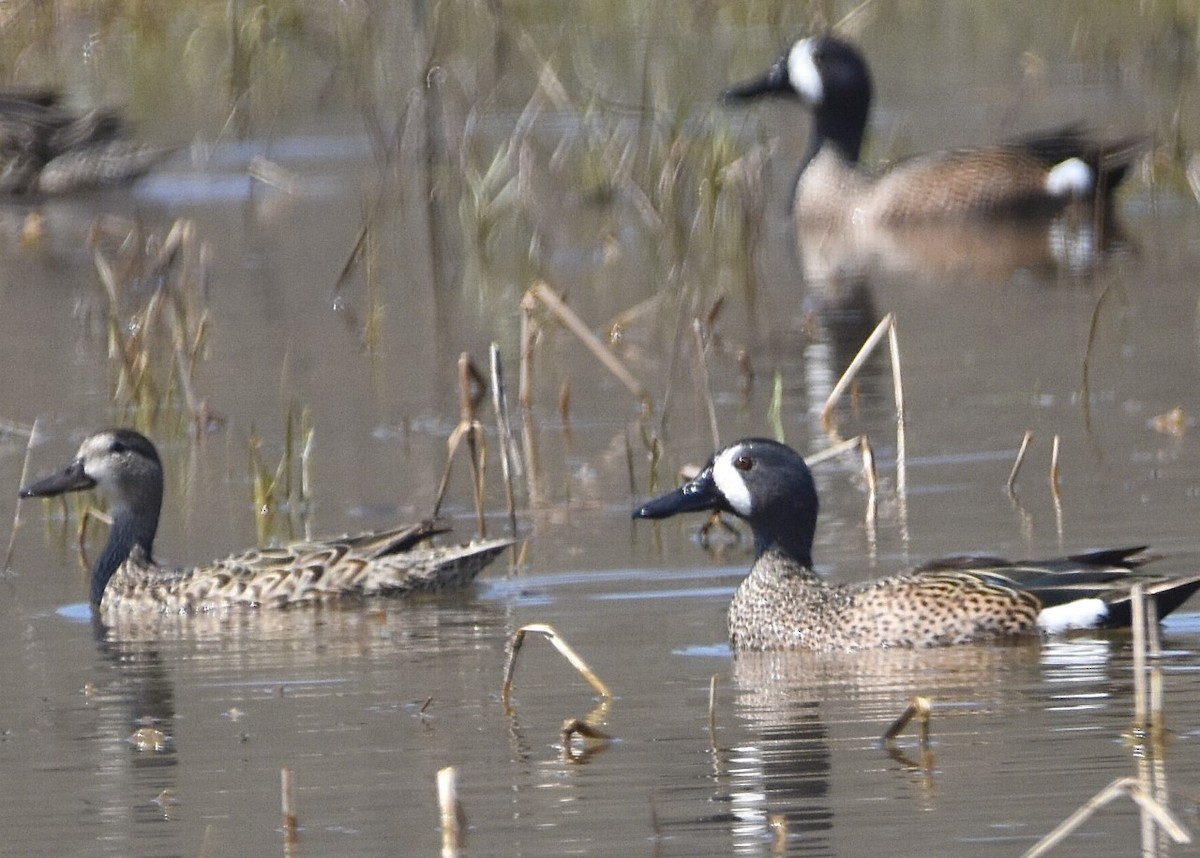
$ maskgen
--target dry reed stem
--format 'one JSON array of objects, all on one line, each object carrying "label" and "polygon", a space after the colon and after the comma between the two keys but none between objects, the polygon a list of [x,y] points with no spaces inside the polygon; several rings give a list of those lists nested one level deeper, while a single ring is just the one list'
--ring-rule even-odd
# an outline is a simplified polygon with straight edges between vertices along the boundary
[{"label": "dry reed stem", "polygon": [[[86,551],[86,537],[88,525],[93,518],[111,527],[112,521],[111,517],[88,504],[81,515],[77,535],[77,553],[81,569],[85,576],[90,574],[91,562]],[[63,501],[65,510],[66,501],[64,497]]]},{"label": "dry reed stem", "polygon": [[1011,498],[1015,493],[1015,484],[1026,454],[1033,437],[1033,431],[1027,429],[1025,432],[1006,485],[1008,494]]},{"label": "dry reed stem", "polygon": [[494,341],[489,348],[489,359],[492,402],[496,420],[500,451],[500,465],[505,488],[506,503],[509,519],[510,535],[516,536],[517,530],[513,476],[514,467],[519,467],[519,461],[514,464],[514,446],[507,400],[503,366],[498,345]]},{"label": "dry reed stem", "polygon": [[636,473],[633,450],[629,436],[628,427],[624,434],[625,458],[626,462],[630,496],[632,498],[638,498],[638,493],[636,479]]},{"label": "dry reed stem", "polygon": [[1047,853],[1068,836],[1097,810],[1122,794],[1128,795],[1140,808],[1151,817],[1174,842],[1181,844],[1192,843],[1190,834],[1174,817],[1167,808],[1149,795],[1133,777],[1125,776],[1114,780],[1094,796],[1023,854],[1022,858],[1037,858]]},{"label": "dry reed stem", "polygon": [[[7,547],[2,569],[6,571],[10,569],[11,560],[15,546],[15,542],[20,525],[20,512],[21,508],[20,497],[14,508],[14,516],[10,533],[10,537]],[[28,440],[18,485],[26,486],[33,445],[38,432],[38,426],[40,418],[35,418],[33,425],[28,434]]]},{"label": "dry reed stem", "polygon": [[502,700],[505,706],[509,705],[510,694],[513,682],[517,657],[527,633],[534,632],[545,636],[551,643],[602,697],[607,701],[612,699],[612,693],[607,687],[567,642],[548,624],[535,623],[523,626],[515,631],[509,643],[509,654],[502,689]]},{"label": "dry reed stem", "polygon": [[715,711],[716,701],[716,690],[718,674],[714,673],[710,678],[708,713],[708,724],[710,743],[710,748],[715,752],[717,748],[716,735],[716,715]]},{"label": "dry reed stem", "polygon": [[1130,600],[1132,613],[1131,624],[1131,633],[1133,648],[1134,692],[1134,734],[1140,736],[1144,735],[1149,721],[1146,686],[1146,601],[1143,582],[1135,581],[1131,587]]},{"label": "dry reed stem", "polygon": [[569,329],[593,354],[639,401],[646,412],[653,412],[653,400],[648,391],[637,381],[620,360],[582,321],[544,281],[538,281],[531,286],[527,294],[539,301]]},{"label": "dry reed stem", "polygon": [[568,745],[575,736],[579,736],[585,739],[601,742],[611,742],[612,738],[609,734],[583,719],[570,718],[564,720],[560,733],[561,740],[564,745]]},{"label": "dry reed stem", "polygon": [[918,717],[919,731],[919,742],[923,748],[929,745],[929,725],[932,707],[932,699],[924,696],[914,696],[907,707],[885,732],[881,738],[881,743],[886,743],[894,740],[914,717]]},{"label": "dry reed stem", "polygon": [[805,462],[810,468],[830,459],[834,458],[859,447],[866,438],[860,435],[834,444],[816,453],[805,457]]},{"label": "dry reed stem", "polygon": [[463,842],[463,835],[466,825],[465,814],[458,796],[457,771],[455,767],[449,766],[438,770],[436,780],[440,823],[442,831],[442,856],[456,855]]},{"label": "dry reed stem", "polygon": [[876,520],[877,506],[877,492],[878,488],[874,452],[867,436],[860,436],[860,449],[862,457],[862,466],[868,489],[868,497],[866,515],[866,521],[873,524]]},{"label": "dry reed stem", "polygon": [[772,833],[771,855],[785,855],[787,851],[787,843],[789,835],[789,827],[786,815],[779,813],[768,814],[767,823],[768,830]]},{"label": "dry reed stem", "polygon": [[1053,495],[1055,499],[1059,499],[1061,495],[1059,483],[1060,470],[1059,463],[1060,441],[1060,436],[1055,433],[1052,443],[1050,474],[1050,478]]},{"label": "dry reed stem", "polygon": [[[694,319],[691,326],[692,338],[692,344],[695,350],[695,358],[693,365],[696,376],[697,392],[705,406],[712,440],[712,450],[720,449],[719,433],[714,403],[711,393],[707,362],[707,352],[704,336],[705,324],[699,319]],[[710,313],[710,318],[714,316],[720,305],[718,304]]]},{"label": "dry reed stem", "polygon": [[[437,519],[446,493],[456,454],[464,438],[467,444],[472,475],[472,484],[476,509],[478,533],[482,536],[486,536],[486,522],[484,514],[484,475],[486,467],[486,447],[485,434],[481,423],[476,416],[476,411],[485,386],[481,375],[473,365],[468,354],[464,352],[460,356],[458,364],[460,391],[460,420],[448,439],[448,458],[438,490],[431,518]],[[472,393],[473,386],[479,393]]]},{"label": "dry reed stem", "polygon": [[294,846],[297,838],[298,823],[295,805],[294,784],[293,770],[285,766],[281,771],[281,803],[282,825],[286,846],[290,847]]},{"label": "dry reed stem", "polygon": [[833,424],[832,413],[834,406],[869,358],[884,336],[888,336],[892,366],[894,393],[898,421],[902,423],[905,418],[898,346],[898,342],[895,332],[895,313],[887,313],[864,342],[860,349],[832,390],[821,412],[821,422],[826,431],[832,433]]}]

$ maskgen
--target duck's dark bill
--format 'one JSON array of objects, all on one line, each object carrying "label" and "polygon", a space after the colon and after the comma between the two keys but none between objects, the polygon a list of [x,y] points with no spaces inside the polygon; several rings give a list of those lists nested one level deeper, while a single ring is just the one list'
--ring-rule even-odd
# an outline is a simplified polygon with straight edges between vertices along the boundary
[{"label": "duck's dark bill", "polygon": [[96,484],[95,480],[85,473],[83,461],[78,459],[68,465],[64,470],[35,482],[20,489],[20,498],[56,496],[67,492],[94,488]]},{"label": "duck's dark bill", "polygon": [[693,480],[678,489],[647,502],[633,513],[633,518],[660,519],[687,512],[712,510],[719,508],[722,502],[722,498],[714,482],[710,466]]},{"label": "duck's dark bill", "polygon": [[769,95],[795,96],[795,94],[788,80],[786,64],[782,61],[772,66],[763,76],[734,85],[724,93],[724,99],[729,100],[747,100]]}]

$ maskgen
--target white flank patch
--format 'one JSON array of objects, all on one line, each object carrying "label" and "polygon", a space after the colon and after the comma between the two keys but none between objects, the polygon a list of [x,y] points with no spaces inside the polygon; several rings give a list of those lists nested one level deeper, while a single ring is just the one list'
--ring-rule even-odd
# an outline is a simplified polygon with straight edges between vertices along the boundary
[{"label": "white flank patch", "polygon": [[1086,598],[1076,600],[1057,606],[1044,609],[1040,612],[1037,622],[1040,629],[1049,634],[1055,634],[1068,630],[1094,628],[1109,615],[1107,606],[1100,598]]},{"label": "white flank patch", "polygon": [[789,83],[810,105],[819,105],[823,100],[823,88],[820,73],[812,59],[812,39],[805,39],[797,42],[790,51],[787,64]]},{"label": "white flank patch", "polygon": [[1054,196],[1082,196],[1092,192],[1094,177],[1092,169],[1081,159],[1074,157],[1063,161],[1053,167],[1049,172],[1045,181],[1046,192]]},{"label": "white flank patch", "polygon": [[716,459],[712,467],[714,481],[718,489],[738,515],[749,518],[752,508],[752,499],[741,472],[733,465],[733,461],[740,453],[741,445],[724,450]]}]

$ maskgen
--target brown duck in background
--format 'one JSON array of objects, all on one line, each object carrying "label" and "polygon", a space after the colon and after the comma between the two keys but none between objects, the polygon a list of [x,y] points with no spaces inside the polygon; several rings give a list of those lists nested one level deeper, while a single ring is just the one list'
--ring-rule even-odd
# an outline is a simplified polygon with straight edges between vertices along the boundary
[{"label": "brown duck in background", "polygon": [[1143,137],[1130,137],[1101,145],[1074,125],[993,146],[931,153],[872,170],[859,163],[872,97],[872,79],[858,48],[832,35],[800,40],[761,78],[736,86],[725,95],[732,101],[778,95],[810,105],[814,118],[809,143],[789,199],[805,283],[835,308],[846,283],[913,275],[955,288],[964,280],[1001,284],[1030,273],[1048,278],[1087,275],[1110,253],[1130,248],[1112,204],[1112,193],[1149,141]]},{"label": "brown duck in background", "polygon": [[814,126],[796,183],[793,204],[798,221],[890,225],[959,218],[1043,217],[1055,215],[1074,200],[1106,205],[1113,191],[1146,145],[1145,138],[1133,137],[1102,144],[1090,139],[1077,125],[992,146],[948,151],[912,157],[876,173],[863,168],[859,160],[872,98],[872,81],[865,59],[855,46],[832,35],[801,39],[761,77],[734,87],[725,94],[728,99],[745,100],[773,94],[797,98],[813,110]]},{"label": "brown duck in background", "polygon": [[737,589],[728,614],[729,639],[734,650],[778,650],[801,649],[829,651],[959,644],[980,640],[1054,633],[1070,629],[1119,627],[1131,624],[1131,584],[1141,581],[1146,595],[1154,599],[1160,619],[1177,608],[1200,588],[1200,573],[1174,578],[1140,571],[1142,548],[1109,549],[1049,560],[1015,562],[988,556],[963,556],[934,561],[915,570],[853,585],[828,584],[812,568],[811,553],[819,505],[815,485],[804,459],[790,447],[771,440],[750,438],[738,441],[715,454],[692,481],[634,510],[633,518],[659,519],[690,511],[717,510],[742,518],[753,530],[757,556],[748,576]]},{"label": "brown duck in background", "polygon": [[61,471],[20,489],[20,497],[47,497],[96,487],[109,498],[112,523],[109,539],[91,572],[90,599],[94,611],[106,620],[127,612],[201,612],[242,604],[276,609],[299,603],[316,603],[374,596],[394,596],[466,586],[511,543],[508,539],[481,540],[457,546],[435,547],[421,544],[445,529],[428,522],[355,536],[252,550],[197,567],[177,569],[159,565],[152,556],[163,493],[163,470],[155,446],[140,433],[125,428],[97,432],[83,441],[76,458]]},{"label": "brown duck in background", "polygon": [[57,91],[0,91],[0,194],[59,194],[121,185],[138,178],[167,157],[174,150],[139,143],[126,137],[124,123],[118,111],[106,107],[78,113],[65,108]]}]

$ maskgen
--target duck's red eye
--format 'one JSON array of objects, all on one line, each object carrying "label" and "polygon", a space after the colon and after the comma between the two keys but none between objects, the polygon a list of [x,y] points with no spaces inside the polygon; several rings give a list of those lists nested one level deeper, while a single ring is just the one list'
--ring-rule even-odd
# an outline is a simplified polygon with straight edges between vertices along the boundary
[{"label": "duck's red eye", "polygon": [[749,455],[743,454],[737,457],[733,462],[734,467],[743,471],[747,471],[751,469],[753,465],[753,459]]}]

